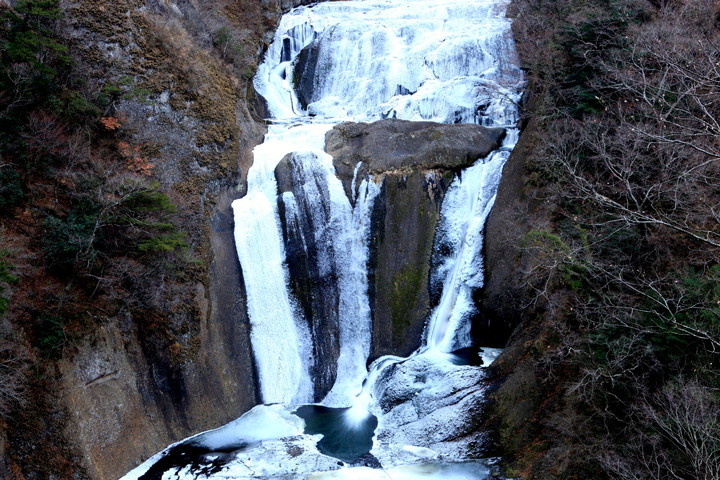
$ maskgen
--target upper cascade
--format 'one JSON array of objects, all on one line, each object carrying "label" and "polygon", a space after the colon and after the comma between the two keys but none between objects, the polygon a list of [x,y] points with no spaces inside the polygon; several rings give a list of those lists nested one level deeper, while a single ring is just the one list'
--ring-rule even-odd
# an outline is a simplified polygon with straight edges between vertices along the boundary
[{"label": "upper cascade", "polygon": [[[513,101],[523,84],[510,31],[510,21],[504,17],[505,1],[485,0],[421,0],[405,1],[367,0],[363,1],[329,2],[296,9],[283,17],[274,40],[254,80],[255,89],[266,100],[273,119],[286,120],[295,117],[311,116],[335,122],[339,120],[370,121],[388,117],[410,120],[427,120],[443,123],[477,123],[485,125],[509,125],[515,122]],[[304,101],[304,107],[298,99],[298,90]]]}]

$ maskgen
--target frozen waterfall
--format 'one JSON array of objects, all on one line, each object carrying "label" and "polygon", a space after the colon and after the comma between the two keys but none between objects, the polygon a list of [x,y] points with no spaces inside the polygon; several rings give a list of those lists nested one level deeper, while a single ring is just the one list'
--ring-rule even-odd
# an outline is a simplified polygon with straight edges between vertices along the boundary
[{"label": "frozen waterfall", "polygon": [[[490,126],[514,127],[517,120],[516,104],[522,80],[502,2],[486,0],[466,1],[459,5],[456,0],[370,1],[326,2],[297,9],[284,16],[253,84],[276,121],[264,144],[256,149],[247,196],[235,202],[237,247],[243,271],[262,270],[270,280],[257,282],[246,280],[249,297],[263,299],[275,308],[249,307],[253,329],[283,329],[300,342],[292,347],[290,339],[282,339],[286,359],[275,358],[275,340],[252,340],[265,402],[309,400],[307,386],[296,380],[297,363],[278,369],[278,361],[298,359],[307,372],[313,360],[305,357],[312,349],[303,343],[308,337],[300,312],[291,310],[296,302],[285,285],[275,285],[286,277],[281,239],[277,208],[273,206],[274,226],[268,220],[262,242],[255,242],[244,234],[256,202],[276,204],[277,191],[272,172],[284,153],[313,151],[312,159],[323,159],[327,175],[324,190],[331,193],[332,219],[327,228],[322,221],[314,239],[329,252],[319,258],[322,268],[337,268],[340,308],[338,313],[340,353],[335,384],[325,402],[332,406],[345,406],[358,392],[365,374],[358,371],[369,353],[370,317],[367,296],[367,254],[368,216],[372,208],[373,191],[379,189],[372,178],[357,179],[370,194],[356,205],[352,214],[324,153],[321,132],[332,124],[347,120],[368,121],[390,117],[408,120],[429,120],[447,123],[472,122]],[[454,182],[443,208],[439,240],[450,252],[433,273],[432,282],[443,289],[442,300],[433,314],[426,337],[426,346],[447,352],[466,346],[472,307],[471,290],[482,285],[482,227],[490,208],[503,164],[513,143],[509,140],[502,151],[480,161]],[[258,264],[263,252],[252,253],[249,249],[268,250],[278,251],[273,265]],[[308,128],[313,129],[312,140],[300,139],[295,143],[287,137],[299,137]],[[309,59],[315,62],[298,72],[295,67]],[[296,83],[303,90],[304,106],[297,96]],[[328,229],[337,243],[326,245]],[[265,383],[282,392],[266,393]],[[286,194],[282,201],[294,206],[293,199]],[[261,171],[266,183],[254,182]],[[268,149],[278,153],[266,162]],[[280,305],[290,305],[281,313],[276,311]],[[263,198],[256,198],[256,191],[263,191]],[[332,252],[346,252],[338,258]]]},{"label": "frozen waterfall", "polygon": [[[465,461],[465,444],[437,437],[437,432],[463,434],[463,413],[478,406],[483,394],[477,386],[485,373],[476,365],[491,362],[498,352],[486,348],[475,366],[461,362],[452,352],[470,345],[470,318],[476,313],[471,293],[483,284],[483,226],[493,203],[502,168],[516,140],[517,107],[523,83],[505,10],[507,0],[353,0],[325,2],[295,9],[284,16],[254,80],[255,89],[266,102],[271,116],[265,142],[255,148],[246,196],[233,202],[236,247],[245,283],[253,351],[263,403],[232,423],[173,445],[128,474],[124,480],[161,479],[165,471],[182,478],[375,478],[377,471],[350,468],[323,450],[322,442],[371,444],[372,464],[397,478],[488,478],[488,465]],[[368,289],[368,266],[371,214],[383,180],[363,173],[357,164],[349,199],[324,148],[326,132],[341,121],[373,121],[385,118],[476,124],[506,128],[504,146],[457,175],[444,197],[435,243],[430,282],[439,299],[428,320],[422,347],[408,358],[382,357],[366,370],[372,334]],[[310,264],[309,274],[324,290],[308,294],[304,285],[292,284],[290,270],[297,257]],[[326,297],[325,305],[308,307],[307,296]],[[317,341],[319,334],[331,336],[322,347]],[[324,355],[335,360],[330,368],[321,361]],[[341,468],[341,474],[316,473]],[[288,239],[292,239],[293,251],[288,253]]]}]

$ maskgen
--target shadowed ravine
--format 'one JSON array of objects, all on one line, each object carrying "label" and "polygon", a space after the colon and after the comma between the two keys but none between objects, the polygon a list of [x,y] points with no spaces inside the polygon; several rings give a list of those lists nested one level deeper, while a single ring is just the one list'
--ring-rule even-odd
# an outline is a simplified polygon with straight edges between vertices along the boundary
[{"label": "shadowed ravine", "polygon": [[[356,467],[395,472],[401,478],[487,478],[489,466],[470,460],[480,457],[488,434],[476,431],[466,417],[483,411],[485,368],[498,353],[471,336],[472,321],[477,315],[472,293],[483,286],[483,226],[494,201],[502,167],[516,141],[517,106],[523,83],[502,1],[372,0],[323,3],[290,11],[282,21],[255,78],[255,87],[272,116],[264,143],[255,148],[246,196],[234,202],[236,248],[246,286],[253,352],[263,403],[230,424],[195,436],[161,452],[122,478],[160,478],[167,471],[184,478],[320,478],[323,471],[342,469],[350,479]],[[386,309],[396,336],[413,324],[427,324],[410,357],[382,356],[367,367]],[[424,240],[407,245],[401,232]]]}]

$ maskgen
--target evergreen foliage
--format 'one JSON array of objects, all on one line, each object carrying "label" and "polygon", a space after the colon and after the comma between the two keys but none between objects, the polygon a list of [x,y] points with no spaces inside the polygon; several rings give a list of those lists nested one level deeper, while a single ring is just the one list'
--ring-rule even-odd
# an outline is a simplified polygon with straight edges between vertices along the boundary
[{"label": "evergreen foliage", "polygon": [[0,319],[4,316],[7,310],[9,303],[9,299],[5,295],[6,285],[17,283],[18,279],[13,273],[14,267],[8,259],[9,253],[6,249],[0,249]]},{"label": "evergreen foliage", "polygon": [[[133,76],[127,75],[106,82],[104,88],[90,89],[74,62],[65,41],[58,33],[64,13],[58,0],[20,0],[11,7],[0,5],[0,218],[9,223],[20,209],[30,212],[40,234],[36,245],[44,262],[41,274],[65,285],[61,292],[36,294],[25,308],[28,317],[21,326],[32,344],[44,358],[59,359],[64,353],[70,337],[90,331],[95,318],[87,309],[96,307],[106,313],[133,309],[147,297],[132,293],[137,278],[149,277],[151,273],[171,277],[170,271],[183,261],[181,253],[186,247],[185,234],[177,228],[177,209],[159,182],[153,180],[154,164],[126,130],[124,115],[114,110],[118,100],[145,103],[148,92],[137,87]],[[3,254],[0,258],[0,288],[16,281]],[[0,309],[5,312],[8,300],[0,295]],[[50,191],[54,202],[44,201]]]}]

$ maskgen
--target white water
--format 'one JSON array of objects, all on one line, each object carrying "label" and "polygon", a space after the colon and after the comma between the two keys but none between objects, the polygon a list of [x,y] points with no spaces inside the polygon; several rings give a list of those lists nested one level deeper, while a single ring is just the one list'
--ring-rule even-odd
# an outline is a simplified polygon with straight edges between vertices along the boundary
[{"label": "white water", "polygon": [[[234,202],[236,244],[247,292],[252,344],[263,401],[290,404],[310,402],[315,394],[309,373],[314,367],[312,335],[290,291],[279,214],[275,167],[286,154],[296,152],[294,178],[303,180],[303,195],[309,205],[328,206],[328,216],[318,217],[313,241],[320,246],[319,269],[336,271],[338,282],[339,354],[336,382],[323,402],[327,406],[350,406],[345,415],[350,426],[361,424],[371,410],[379,419],[374,455],[387,467],[442,457],[452,460],[462,459],[462,452],[453,452],[454,444],[429,438],[462,424],[463,408],[473,408],[459,399],[460,411],[444,401],[475,386],[483,375],[477,367],[454,366],[451,350],[469,345],[469,317],[474,313],[471,292],[482,285],[482,228],[493,202],[502,167],[516,139],[514,128],[522,82],[504,9],[507,0],[361,0],[330,2],[299,8],[285,15],[255,79],[255,89],[264,97],[274,120],[262,145],[254,149],[254,163],[248,174],[248,195]],[[386,117],[508,127],[504,148],[464,171],[450,186],[443,203],[435,250],[448,254],[436,256],[430,282],[443,293],[429,320],[423,348],[408,359],[384,356],[364,371],[372,337],[367,292],[369,216],[380,186],[372,177],[361,177],[357,166],[351,192],[359,185],[357,198],[347,199],[333,168],[331,158],[323,150],[325,133],[341,120],[370,121]],[[289,412],[289,406],[257,406],[252,417],[280,423],[282,431],[262,434],[262,422],[249,426],[237,422],[192,438],[204,445],[228,438],[253,445],[213,478],[374,478],[375,473],[344,468],[341,473],[309,473],[337,469],[337,461],[316,451],[317,436],[301,435],[292,419],[278,420],[278,409]],[[294,58],[312,41],[318,41],[318,62],[307,111],[303,111],[292,87]],[[406,478],[485,478],[471,467],[453,470],[436,463],[422,468],[400,467],[380,473]],[[287,224],[301,232],[300,202],[292,192],[281,194]],[[378,399],[392,397],[395,389],[419,400],[381,408]],[[125,480],[139,479],[153,459],[126,476]],[[488,350],[481,355],[491,363],[498,351]],[[196,478],[192,472],[181,470],[178,478]],[[289,455],[291,443],[304,453]],[[439,405],[437,412],[428,411],[435,402]]]},{"label": "white water", "polygon": [[[439,264],[431,274],[431,285],[442,290],[440,302],[433,311],[428,326],[425,341],[425,347],[447,353],[470,346],[472,342],[470,335],[471,320],[470,316],[476,313],[472,296],[474,290],[483,286],[484,274],[482,250],[484,237],[483,232],[485,222],[493,205],[503,166],[510,152],[504,149],[495,152],[486,159],[465,170],[451,185],[443,201],[441,216],[435,240],[435,254]],[[514,146],[515,139],[512,133],[505,141],[503,146],[508,149]],[[448,252],[444,256],[440,251]]]},{"label": "white water", "polygon": [[322,151],[325,133],[331,126],[323,124],[302,124],[293,126],[275,125],[270,126],[264,143],[254,149],[255,162],[248,175],[248,195],[233,202],[236,247],[246,286],[249,317],[252,325],[251,337],[263,402],[268,403],[280,402],[291,403],[311,402],[313,398],[313,384],[309,372],[313,362],[311,337],[307,325],[289,294],[287,285],[288,273],[285,267],[285,254],[279,222],[277,202],[277,185],[273,170],[285,155],[294,151]]},{"label": "white water", "polygon": [[370,310],[367,293],[368,289],[367,265],[368,257],[367,241],[370,233],[370,214],[374,200],[381,190],[371,179],[363,179],[360,185],[354,209],[347,228],[343,231],[344,236],[339,237],[343,263],[339,263],[337,270],[339,271],[340,302],[339,306],[340,352],[337,365],[337,377],[334,385],[323,401],[324,406],[345,407],[351,404],[353,398],[360,393],[362,382],[367,373],[365,365],[370,352],[371,337],[372,331],[371,327]]}]

